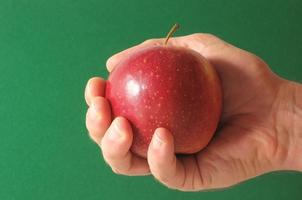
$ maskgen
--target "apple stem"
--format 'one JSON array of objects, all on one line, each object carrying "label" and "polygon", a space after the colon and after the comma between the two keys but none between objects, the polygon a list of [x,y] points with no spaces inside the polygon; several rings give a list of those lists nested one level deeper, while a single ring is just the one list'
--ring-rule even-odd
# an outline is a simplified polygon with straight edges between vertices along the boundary
[{"label": "apple stem", "polygon": [[165,44],[166,46],[169,39],[176,31],[176,30],[180,27],[178,23],[176,23],[170,30],[168,33],[164,42],[164,46]]}]

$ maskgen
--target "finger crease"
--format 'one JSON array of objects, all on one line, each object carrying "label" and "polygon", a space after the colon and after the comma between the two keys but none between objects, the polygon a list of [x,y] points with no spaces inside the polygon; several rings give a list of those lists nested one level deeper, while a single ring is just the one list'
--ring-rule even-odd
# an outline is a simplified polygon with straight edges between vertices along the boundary
[{"label": "finger crease", "polygon": [[183,169],[184,176],[183,180],[181,184],[181,188],[184,188],[186,182],[187,176],[186,168],[184,163],[183,160],[180,159],[179,162],[181,162]]},{"label": "finger crease", "polygon": [[[198,176],[201,181],[201,185],[204,186],[204,181],[201,170],[201,166],[199,164],[197,156],[198,155],[194,155],[193,157],[194,159],[193,160],[195,161],[198,174]],[[195,175],[194,178],[195,180]]]}]

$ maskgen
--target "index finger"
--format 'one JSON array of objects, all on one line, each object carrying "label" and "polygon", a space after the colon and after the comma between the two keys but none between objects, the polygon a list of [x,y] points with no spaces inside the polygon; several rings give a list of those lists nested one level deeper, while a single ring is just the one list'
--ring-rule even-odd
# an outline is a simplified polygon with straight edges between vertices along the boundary
[{"label": "index finger", "polygon": [[141,49],[146,47],[159,45],[163,43],[163,39],[149,39],[142,43],[125,50],[118,53],[112,56],[107,60],[106,65],[108,71],[111,72],[115,67],[121,60],[122,59],[128,55],[129,55],[133,52],[138,51],[136,50]]},{"label": "index finger", "polygon": [[[200,53],[205,53],[203,52],[206,46],[207,48],[212,43],[223,42],[216,37],[212,37],[208,34],[193,34],[193,35],[174,37],[170,37],[169,42],[168,41],[167,46],[176,46],[188,48],[192,49]],[[137,45],[125,50],[118,53],[110,57],[107,61],[106,66],[108,71],[111,72],[121,60],[137,50],[148,47],[159,45],[163,45],[165,40],[165,38],[159,38],[155,39],[149,39],[140,44]],[[201,36],[203,36],[202,40],[197,42],[194,38],[199,38],[200,40]]]}]

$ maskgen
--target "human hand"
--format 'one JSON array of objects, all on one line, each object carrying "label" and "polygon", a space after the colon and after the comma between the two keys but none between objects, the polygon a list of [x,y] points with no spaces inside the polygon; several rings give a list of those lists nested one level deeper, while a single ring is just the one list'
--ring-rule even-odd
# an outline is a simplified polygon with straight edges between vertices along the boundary
[{"label": "human hand", "polygon": [[[118,117],[112,121],[110,106],[109,102],[104,98],[105,80],[98,78],[93,78],[88,82],[85,92],[85,97],[89,107],[86,118],[86,125],[91,138],[100,146],[105,160],[115,173],[127,175],[144,175],[151,174],[167,187],[187,191],[191,191],[227,187],[270,171],[290,168],[289,164],[289,152],[296,151],[289,147],[292,137],[286,126],[288,119],[284,119],[279,111],[288,95],[286,91],[290,90],[291,84],[275,75],[261,59],[250,53],[233,46],[212,35],[206,34],[194,34],[189,36],[170,38],[168,45],[189,48],[194,50],[208,59],[216,69],[221,79],[223,91],[223,109],[219,127],[215,136],[207,147],[196,154],[184,156],[174,156],[173,135],[166,129],[161,127],[156,130],[148,150],[147,160],[135,155],[129,150],[132,143],[132,129],[126,118]],[[152,39],[115,55],[107,61],[107,67],[110,72],[121,59],[130,53],[144,47],[163,44],[164,39]]]}]

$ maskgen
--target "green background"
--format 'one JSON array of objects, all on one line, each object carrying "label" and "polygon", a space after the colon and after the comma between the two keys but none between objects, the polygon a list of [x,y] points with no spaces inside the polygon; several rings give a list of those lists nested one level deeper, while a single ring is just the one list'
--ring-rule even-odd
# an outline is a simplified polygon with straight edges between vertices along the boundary
[{"label": "green background", "polygon": [[114,175],[104,162],[97,146],[88,138],[84,123],[86,107],[83,97],[83,93],[86,82],[92,76],[108,76],[104,64],[110,55],[150,38],[163,37],[174,22],[180,22],[181,28],[176,35],[183,35],[199,32],[208,32],[217,35],[225,40],[262,57],[274,71],[285,78],[301,82],[302,78],[302,28],[301,24],[302,14],[302,1],[298,0],[245,0],[210,0],[197,0],[193,1],[185,0],[164,1],[160,0],[140,1],[106,0],[0,0],[0,154],[0,200],[27,199],[83,199],[87,200],[100,199],[187,199],[301,199],[302,191],[302,175],[294,172],[274,173],[259,177],[228,189],[208,192],[186,193],[170,190],[161,185],[151,177],[129,177]]}]

